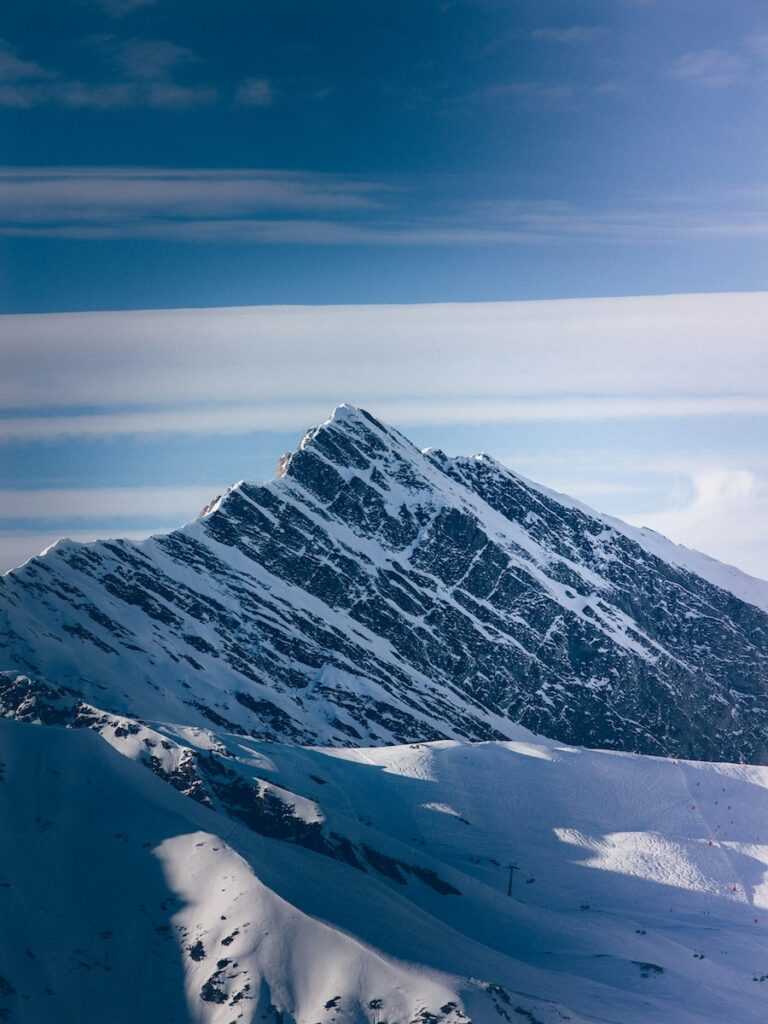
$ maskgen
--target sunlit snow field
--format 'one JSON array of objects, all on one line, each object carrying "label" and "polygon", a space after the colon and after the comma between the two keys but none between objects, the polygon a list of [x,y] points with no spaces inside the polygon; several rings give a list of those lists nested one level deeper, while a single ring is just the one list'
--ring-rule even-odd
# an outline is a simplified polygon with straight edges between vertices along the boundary
[{"label": "sunlit snow field", "polygon": [[[294,814],[403,863],[431,870],[454,893],[444,894],[407,871],[396,877],[350,866],[295,845],[264,837],[188,799],[131,759],[143,735],[111,740],[125,758],[96,734],[0,721],[4,778],[0,788],[0,883],[3,984],[0,1003],[26,1022],[228,1021],[350,1021],[372,1016],[393,1022],[440,1019],[614,1022],[624,1024],[762,1023],[768,979],[768,768],[686,762],[564,747],[520,731],[519,742],[473,744],[452,742],[372,749],[320,750],[260,744],[227,737],[233,752],[295,808]],[[210,746],[211,738],[191,729],[185,741]],[[509,864],[517,865],[509,897]]]}]

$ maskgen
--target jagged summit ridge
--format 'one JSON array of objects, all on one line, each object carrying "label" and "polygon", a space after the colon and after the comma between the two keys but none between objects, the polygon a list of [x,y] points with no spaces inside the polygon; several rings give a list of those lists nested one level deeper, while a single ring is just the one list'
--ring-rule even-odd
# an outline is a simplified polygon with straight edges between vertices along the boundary
[{"label": "jagged summit ridge", "polygon": [[69,690],[111,713],[305,743],[357,745],[444,738],[502,738],[518,723],[561,740],[585,745],[720,759],[768,759],[768,617],[764,611],[644,546],[642,536],[518,476],[487,455],[452,458],[436,449],[419,450],[401,434],[356,407],[341,405],[282,461],[282,474],[265,484],[241,481],[180,530],[139,543],[62,544],[5,577],[0,585],[1,670]]}]

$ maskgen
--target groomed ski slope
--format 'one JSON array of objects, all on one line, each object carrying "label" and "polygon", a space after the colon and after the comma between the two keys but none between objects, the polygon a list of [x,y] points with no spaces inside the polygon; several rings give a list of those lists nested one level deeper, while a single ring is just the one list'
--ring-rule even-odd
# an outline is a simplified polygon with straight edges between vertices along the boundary
[{"label": "groomed ski slope", "polygon": [[[276,785],[301,816],[356,844],[436,874],[446,895],[414,873],[364,871],[300,846],[262,836],[186,797],[95,732],[0,721],[0,1007],[10,1022],[206,1022],[426,1024],[480,1022],[640,1024],[763,1024],[768,993],[768,767],[685,762],[572,748],[524,733],[511,742],[472,744],[452,741],[387,748],[322,750],[264,744],[227,736],[227,747],[254,776]],[[509,863],[518,865],[508,897]]]}]

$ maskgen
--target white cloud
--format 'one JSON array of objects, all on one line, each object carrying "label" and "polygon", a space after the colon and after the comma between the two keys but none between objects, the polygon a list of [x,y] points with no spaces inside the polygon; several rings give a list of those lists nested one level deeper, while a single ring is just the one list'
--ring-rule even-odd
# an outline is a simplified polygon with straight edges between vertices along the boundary
[{"label": "white cloud", "polygon": [[[764,414],[768,397],[767,293],[753,293],[525,302],[367,306],[271,307],[15,316],[0,317],[3,369],[0,379],[0,407],[26,414],[26,423],[0,418],[3,432],[78,432],[72,409],[86,432],[130,428],[129,418],[145,420],[145,430],[193,429],[196,416],[205,432],[216,422],[239,421],[241,430],[271,422],[293,426],[340,400],[367,403],[401,422],[471,422],[543,418],[555,420],[690,415]],[[76,407],[101,410],[106,419],[80,417]],[[59,409],[61,418],[48,421],[34,409]]]},{"label": "white cloud", "polygon": [[275,97],[275,92],[270,82],[263,78],[248,78],[241,83],[235,94],[235,101],[238,105],[254,107],[266,107],[273,104]]},{"label": "white cloud", "polygon": [[718,49],[709,49],[704,51],[692,52],[684,55],[677,59],[667,72],[670,77],[708,88],[720,88],[732,85],[743,78],[749,66],[746,61],[740,54]]},{"label": "white cloud", "polygon": [[763,32],[748,37],[745,42],[746,47],[760,57],[768,57],[768,32]]},{"label": "white cloud", "polygon": [[153,5],[158,0],[95,0],[96,4],[107,14],[115,18],[121,18],[134,11],[143,7]]},{"label": "white cloud", "polygon": [[128,78],[136,80],[156,81],[169,79],[178,68],[197,62],[199,59],[193,51],[165,40],[135,38],[122,41],[111,39],[105,40],[105,44],[111,47],[113,60]]},{"label": "white cloud", "polygon": [[744,567],[752,573],[768,579],[768,479],[748,469],[717,467],[694,473],[691,478],[692,494],[688,500],[680,501],[665,511],[633,517],[635,524],[651,527],[675,541],[700,550],[721,560]]},{"label": "white cloud", "polygon": [[122,109],[132,107],[146,107],[158,109],[176,109],[212,104],[218,97],[218,91],[204,84],[183,84],[175,81],[174,76],[179,69],[197,62],[198,56],[188,49],[164,40],[135,39],[121,40],[112,35],[97,35],[85,41],[91,50],[115,66],[120,76],[117,80],[84,81],[71,79],[56,71],[20,57],[6,41],[0,39],[0,107],[28,109],[42,105],[54,105],[72,109]]},{"label": "white cloud", "polygon": [[35,62],[20,58],[14,48],[4,40],[0,39],[0,82],[15,82],[45,78],[51,76],[48,71]]},{"label": "white cloud", "polygon": [[0,519],[49,520],[103,520],[119,518],[138,518],[167,523],[187,521],[195,517],[201,508],[224,490],[224,485],[211,484],[190,486],[147,486],[84,488],[0,489]]},{"label": "white cloud", "polygon": [[485,98],[498,99],[503,99],[507,98],[522,102],[533,107],[571,108],[576,101],[578,89],[570,82],[554,82],[530,80],[522,80],[492,85],[482,90],[478,95]]},{"label": "white cloud", "polygon": [[[376,207],[378,194],[386,190],[384,186],[338,175],[252,169],[191,169],[54,167],[50,168],[0,168],[0,220],[30,228],[43,222],[46,231],[56,225],[79,225],[84,232],[95,224],[125,232],[160,218],[198,217],[205,226],[210,218],[239,217],[253,211],[360,211]],[[161,83],[157,88],[174,90],[180,87]]]},{"label": "white cloud", "polygon": [[605,26],[599,26],[575,25],[561,28],[547,27],[534,30],[530,33],[534,39],[566,45],[578,45],[591,42],[606,35],[609,31]]},{"label": "white cloud", "polygon": [[579,438],[576,445],[535,446],[503,455],[500,460],[514,470],[639,527],[649,527],[678,542],[768,580],[768,456],[761,442],[768,428],[765,416],[756,428],[754,422],[740,430],[728,422],[729,443],[716,432],[703,430],[701,440],[697,442],[695,429],[684,431],[661,429],[647,437],[643,428],[626,433],[628,439],[617,445],[611,442],[610,431],[571,432]]},{"label": "white cloud", "polygon": [[72,109],[123,109],[135,107],[145,107],[153,109],[180,109],[195,106],[206,106],[215,102],[219,95],[215,89],[205,86],[186,86],[168,82],[150,82],[122,81],[99,83],[63,80],[47,83],[22,83],[0,86],[0,107],[29,109],[46,103]]},{"label": "white cloud", "polygon": [[218,98],[218,91],[212,87],[202,86],[189,86],[181,85],[170,82],[155,82],[148,84],[143,94],[146,106],[155,109],[177,110],[214,104]]},{"label": "white cloud", "polygon": [[[581,206],[563,201],[495,199],[462,204],[443,199],[429,180],[406,189],[391,183],[336,174],[255,169],[87,167],[0,168],[0,234],[9,237],[49,237],[79,239],[156,239],[205,243],[333,245],[553,245],[565,239],[622,247],[628,244],[663,245],[733,238],[768,238],[768,193],[763,189],[733,190],[715,194],[635,196],[620,202],[606,201],[599,206]],[[138,89],[146,105],[169,109],[215,102],[216,94],[204,87],[181,86],[167,80],[94,86],[66,83],[66,103],[76,106],[110,107],[135,105]],[[10,102],[23,84],[0,85],[0,101]],[[16,101],[26,103],[23,92]]]},{"label": "white cloud", "polygon": [[[581,423],[670,418],[698,418],[714,416],[768,416],[768,397],[761,396],[641,398],[630,396],[606,397],[552,397],[493,399],[467,399],[462,396],[422,397],[406,400],[362,392],[357,399],[387,421],[419,425],[423,424],[468,425],[499,423]],[[17,416],[0,418],[0,443],[61,438],[104,438],[124,436],[158,437],[176,434],[192,436],[242,435],[254,432],[280,432],[300,429],[325,418],[340,396],[335,393],[311,402],[276,402],[263,399],[252,405],[221,402],[213,408],[196,406],[167,409],[139,409],[127,412],[62,416]]]}]

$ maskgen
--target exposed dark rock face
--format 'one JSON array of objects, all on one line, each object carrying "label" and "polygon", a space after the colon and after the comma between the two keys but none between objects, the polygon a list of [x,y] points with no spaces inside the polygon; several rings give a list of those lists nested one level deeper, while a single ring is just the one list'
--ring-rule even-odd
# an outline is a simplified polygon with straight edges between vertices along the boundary
[{"label": "exposed dark rock face", "polygon": [[0,580],[0,670],[5,670],[5,714],[33,716],[34,693],[14,702],[17,674],[48,690],[47,714],[54,715],[77,700],[115,714],[305,744],[365,745],[456,737],[505,738],[513,722],[570,743],[707,759],[768,761],[768,614],[701,577],[655,555],[609,522],[520,479],[487,456],[451,459],[436,450],[423,452],[364,412],[342,406],[330,421],[308,433],[297,451],[281,460],[281,476],[268,484],[240,483],[189,526],[145,542],[63,543]]}]

